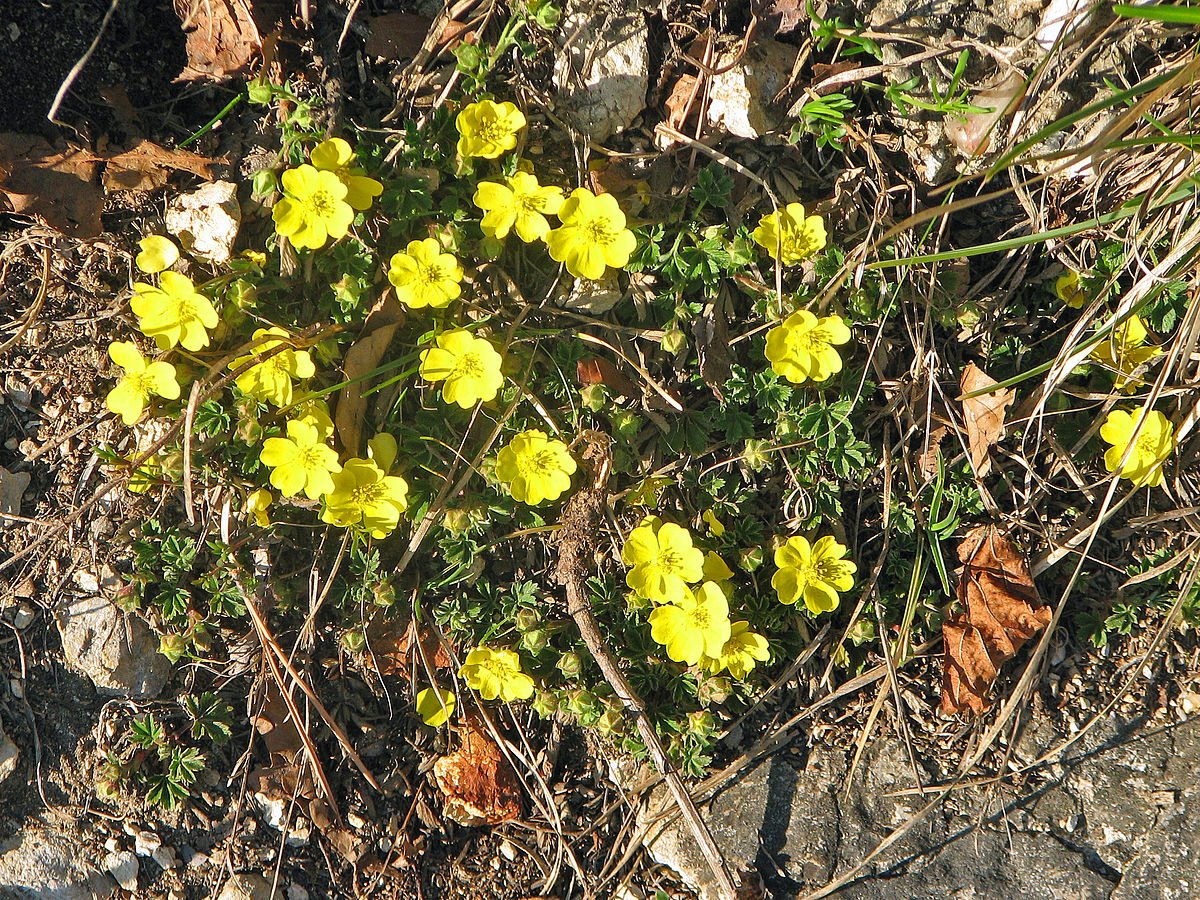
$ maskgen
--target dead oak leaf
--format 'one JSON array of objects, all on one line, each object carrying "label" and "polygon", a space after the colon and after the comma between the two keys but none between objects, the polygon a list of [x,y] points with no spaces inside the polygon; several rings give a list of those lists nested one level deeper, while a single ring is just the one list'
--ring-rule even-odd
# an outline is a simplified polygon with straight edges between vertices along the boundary
[{"label": "dead oak leaf", "polygon": [[468,827],[516,820],[521,814],[521,790],[516,774],[494,741],[473,723],[468,722],[459,732],[463,743],[457,751],[438,759],[433,766],[434,779],[444,796],[444,814],[448,818]]},{"label": "dead oak leaf", "polygon": [[103,193],[95,179],[102,161],[93,153],[83,148],[57,149],[41,137],[14,133],[0,133],[0,196],[14,213],[42,219],[49,226],[69,237],[84,239],[98,236],[102,230],[100,217],[103,205]]},{"label": "dead oak leaf", "polygon": [[210,80],[219,81],[247,74],[250,64],[262,48],[262,39],[253,15],[249,0],[175,0],[174,7],[185,33],[187,63],[176,81]]},{"label": "dead oak leaf", "polygon": [[992,524],[970,530],[959,545],[959,556],[964,565],[958,588],[958,599],[965,611],[949,617],[943,625],[945,656],[941,710],[949,715],[965,711],[981,713],[989,706],[988,694],[1002,664],[1016,655],[1025,642],[1048,626],[1052,616],[1050,608],[1043,606],[1027,565],[1011,542]]},{"label": "dead oak leaf", "polygon": [[213,179],[214,160],[180,149],[167,149],[144,139],[131,149],[107,158],[103,178],[104,187],[110,191],[150,191],[164,186],[172,171],[185,171],[209,181]]},{"label": "dead oak leaf", "polygon": [[397,327],[405,321],[406,313],[389,289],[369,312],[364,322],[361,334],[345,354],[343,368],[346,385],[339,393],[334,416],[336,430],[344,448],[352,456],[357,455],[363,444],[363,424],[366,418],[367,400],[365,393],[370,387],[370,379],[390,345]]},{"label": "dead oak leaf", "polygon": [[960,381],[962,405],[967,434],[968,452],[976,474],[981,477],[987,472],[990,466],[989,451],[1003,436],[1007,408],[1014,401],[1015,393],[1012,389],[1000,390],[987,390],[999,384],[973,363],[969,363],[963,370]]}]

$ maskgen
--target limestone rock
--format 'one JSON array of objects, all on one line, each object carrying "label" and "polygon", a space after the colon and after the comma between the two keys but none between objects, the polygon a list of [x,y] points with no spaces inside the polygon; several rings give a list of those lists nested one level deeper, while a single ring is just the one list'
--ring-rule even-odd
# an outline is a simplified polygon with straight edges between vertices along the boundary
[{"label": "limestone rock", "polygon": [[174,197],[168,204],[164,219],[167,230],[178,238],[183,248],[197,258],[215,264],[221,264],[229,260],[240,226],[242,215],[235,184],[225,181],[217,181],[205,185],[195,191]]},{"label": "limestone rock", "polygon": [[101,694],[108,696],[122,696],[149,700],[160,693],[170,672],[170,664],[157,652],[158,641],[147,625],[140,618],[125,615],[105,596],[74,597],[56,615],[66,662],[69,667],[90,679]]},{"label": "limestone rock", "polygon": [[16,900],[106,900],[116,891],[116,884],[109,875],[96,870],[86,862],[87,854],[82,851],[78,837],[35,825],[29,825],[23,830],[0,846],[0,897]]},{"label": "limestone rock", "polygon": [[598,13],[594,0],[571,0],[566,7],[559,31],[563,47],[555,62],[553,79],[558,105],[571,122],[593,141],[601,142],[629,126],[644,108],[649,84],[647,30],[645,15],[631,2],[606,15]]},{"label": "limestone rock", "polygon": [[19,749],[4,730],[0,725],[0,784],[10,777],[16,769],[20,756]]},{"label": "limestone rock", "polygon": [[[797,56],[797,48],[771,39],[753,42],[738,63],[712,78],[707,109],[707,119],[711,128],[745,138],[756,138],[777,128],[781,118],[770,102],[787,84]],[[722,57],[718,69],[724,68],[731,60]]]},{"label": "limestone rock", "polygon": [[276,900],[282,895],[282,891],[273,892],[270,881],[258,874],[244,873],[232,876],[225,884],[216,900]]}]

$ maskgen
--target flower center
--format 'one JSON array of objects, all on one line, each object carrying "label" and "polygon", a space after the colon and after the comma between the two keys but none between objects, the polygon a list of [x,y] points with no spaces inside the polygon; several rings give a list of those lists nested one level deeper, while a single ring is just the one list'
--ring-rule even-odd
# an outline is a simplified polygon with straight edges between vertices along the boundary
[{"label": "flower center", "polygon": [[680,555],[677,551],[670,549],[661,549],[659,553],[658,560],[659,566],[664,570],[668,572],[673,572],[679,568],[681,560]]},{"label": "flower center", "polygon": [[301,449],[300,460],[306,471],[310,472],[324,470],[325,468],[321,461],[320,447],[316,445],[310,447]]},{"label": "flower center", "polygon": [[478,128],[478,135],[481,141],[487,144],[495,144],[500,142],[506,134],[506,130],[502,122],[498,120],[493,119],[480,122]]},{"label": "flower center", "polygon": [[331,216],[335,210],[337,201],[326,189],[319,189],[310,196],[309,205],[311,209],[317,216],[322,218]]},{"label": "flower center", "polygon": [[457,358],[454,371],[451,377],[456,378],[478,378],[484,373],[484,367],[482,361],[477,353],[470,351]]},{"label": "flower center", "polygon": [[556,466],[554,452],[548,449],[544,449],[535,453],[525,454],[520,457],[519,466],[525,476],[547,474],[555,470]]},{"label": "flower center", "polygon": [[350,492],[351,501],[355,506],[364,507],[375,505],[382,499],[383,493],[383,485],[379,482],[373,482],[368,484],[358,485]]},{"label": "flower center", "polygon": [[433,286],[450,279],[448,274],[442,266],[435,262],[427,265],[418,262],[417,267],[417,271],[418,281],[425,286]]},{"label": "flower center", "polygon": [[135,374],[129,374],[128,377],[135,391],[144,399],[148,398],[153,392],[153,381],[147,372],[142,372]]},{"label": "flower center", "polygon": [[697,604],[690,614],[691,622],[700,630],[707,630],[711,622],[711,617],[707,608],[701,604]]},{"label": "flower center", "polygon": [[1153,458],[1156,458],[1158,454],[1158,441],[1156,436],[1149,433],[1143,432],[1138,438],[1136,442],[1136,455],[1140,455]]},{"label": "flower center", "polygon": [[601,245],[606,245],[612,242],[614,238],[614,234],[610,229],[606,220],[599,218],[594,218],[582,224],[581,228],[587,236],[590,242]]}]

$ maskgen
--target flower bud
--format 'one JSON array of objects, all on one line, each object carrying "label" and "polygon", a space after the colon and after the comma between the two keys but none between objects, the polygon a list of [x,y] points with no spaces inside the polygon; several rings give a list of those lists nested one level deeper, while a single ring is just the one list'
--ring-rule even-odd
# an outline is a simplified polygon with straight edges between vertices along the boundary
[{"label": "flower bud", "polygon": [[706,678],[699,686],[698,697],[701,703],[719,705],[727,700],[732,690],[732,685],[729,678],[724,676]]},{"label": "flower bud", "polygon": [[668,353],[673,355],[679,353],[685,349],[687,345],[687,339],[685,334],[677,328],[671,327],[663,333],[660,343],[663,350]]},{"label": "flower bud", "polygon": [[373,601],[375,605],[382,607],[388,608],[394,605],[397,599],[395,588],[391,581],[386,579],[376,582],[373,588]]},{"label": "flower bud", "polygon": [[560,655],[556,665],[565,678],[572,679],[577,678],[580,674],[582,670],[582,660],[579,654],[572,651],[568,651]]},{"label": "flower bud", "polygon": [[553,692],[545,691],[539,691],[532,704],[533,710],[543,719],[547,719],[551,718],[558,712],[559,706],[559,700]]},{"label": "flower bud", "polygon": [[742,454],[742,462],[753,472],[761,472],[770,465],[769,444],[765,440],[751,439],[746,441]]},{"label": "flower bud", "polygon": [[598,702],[594,694],[584,689],[575,689],[567,693],[567,710],[580,719],[594,717],[597,713]]},{"label": "flower bud", "polygon": [[364,632],[360,629],[351,629],[342,633],[340,640],[341,645],[345,651],[356,654],[362,652],[366,646],[366,638]]},{"label": "flower bud", "polygon": [[624,733],[625,729],[625,720],[622,712],[610,708],[600,715],[596,722],[595,727],[600,734],[607,736],[615,736]]},{"label": "flower bud", "polygon": [[716,726],[715,719],[709,711],[705,710],[698,710],[688,714],[688,727],[690,732],[701,737],[707,737],[712,735],[715,731]]},{"label": "flower bud", "polygon": [[514,621],[517,631],[523,634],[532,631],[540,626],[541,622],[541,617],[536,610],[527,607],[517,611],[514,618]]},{"label": "flower bud", "polygon": [[752,572],[762,565],[764,558],[764,550],[760,547],[750,547],[741,551],[739,555],[739,565],[745,572]]},{"label": "flower bud", "polygon": [[549,645],[549,636],[547,630],[540,628],[536,628],[524,633],[521,638],[520,643],[523,649],[534,655],[541,653]]},{"label": "flower bud", "polygon": [[607,390],[603,384],[591,384],[582,388],[580,392],[582,405],[593,412],[600,412],[606,405],[608,398],[608,394]]},{"label": "flower bud", "polygon": [[187,641],[182,635],[176,634],[167,634],[160,637],[159,653],[166,657],[171,663],[177,663],[187,652]]}]

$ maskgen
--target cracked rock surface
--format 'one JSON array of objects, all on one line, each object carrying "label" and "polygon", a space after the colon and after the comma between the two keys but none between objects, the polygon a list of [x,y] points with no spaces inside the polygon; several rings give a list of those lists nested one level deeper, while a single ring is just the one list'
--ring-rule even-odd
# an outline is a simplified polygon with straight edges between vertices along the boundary
[{"label": "cracked rock surface", "polygon": [[[833,896],[865,900],[1013,897],[1025,900],[1132,900],[1196,896],[1195,860],[1200,853],[1200,729],[1195,721],[1164,729],[1141,730],[1111,722],[1081,740],[1072,753],[1022,789],[964,788],[912,825],[903,837]],[[776,898],[798,897],[856,868],[881,841],[925,807],[903,742],[881,733],[869,743],[852,777],[845,752],[816,746],[798,766],[781,753],[746,771],[704,810],[731,869],[750,867],[778,875],[770,883]],[[705,899],[717,896],[705,863],[683,825],[676,823],[649,844],[652,857],[678,871]],[[1018,749],[1038,756],[1061,741],[1052,726],[1034,716]],[[933,782],[931,773],[920,773],[923,783]]]}]

